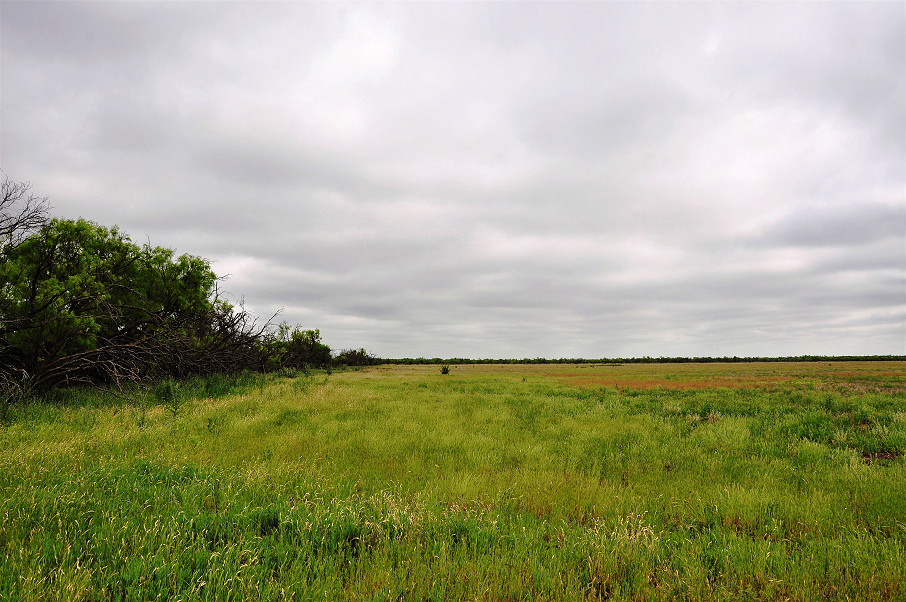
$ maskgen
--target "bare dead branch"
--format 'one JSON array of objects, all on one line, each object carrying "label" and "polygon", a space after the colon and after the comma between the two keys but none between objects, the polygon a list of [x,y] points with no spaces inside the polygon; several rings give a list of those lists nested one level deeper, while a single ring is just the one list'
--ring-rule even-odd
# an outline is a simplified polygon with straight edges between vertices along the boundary
[{"label": "bare dead branch", "polygon": [[0,253],[7,254],[31,234],[47,222],[51,208],[46,197],[37,197],[31,193],[31,184],[27,182],[14,182],[4,175],[3,180],[0,184]]}]

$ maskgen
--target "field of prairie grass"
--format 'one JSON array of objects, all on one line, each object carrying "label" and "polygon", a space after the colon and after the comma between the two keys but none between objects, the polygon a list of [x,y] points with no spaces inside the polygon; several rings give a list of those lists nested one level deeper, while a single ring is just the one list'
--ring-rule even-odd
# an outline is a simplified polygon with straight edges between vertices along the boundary
[{"label": "field of prairie grass", "polygon": [[582,365],[456,365],[444,376],[438,366],[381,366],[355,371],[252,378],[235,387],[197,388],[165,403],[142,393],[129,400],[94,394],[71,394],[9,407],[0,431],[0,599],[369,600],[780,599],[906,599],[906,362],[811,362],[805,363]]}]

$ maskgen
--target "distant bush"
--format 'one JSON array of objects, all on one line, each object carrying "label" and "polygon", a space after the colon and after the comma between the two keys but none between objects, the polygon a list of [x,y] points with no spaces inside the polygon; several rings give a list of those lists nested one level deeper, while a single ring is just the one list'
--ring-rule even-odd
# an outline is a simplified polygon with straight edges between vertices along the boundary
[{"label": "distant bush", "polygon": [[319,329],[311,329],[307,330],[284,323],[263,338],[262,343],[263,352],[266,357],[264,368],[269,371],[278,371],[284,369],[292,369],[306,371],[311,367],[318,368],[326,368],[332,363],[331,348],[322,342]]},{"label": "distant bush", "polygon": [[368,353],[365,349],[348,349],[340,352],[334,359],[334,364],[340,366],[366,366],[377,365],[381,363],[381,359]]},{"label": "distant bush", "polygon": [[281,367],[276,373],[277,376],[281,378],[293,379],[297,378],[301,374],[307,374],[307,370],[301,370],[296,368],[290,367]]}]

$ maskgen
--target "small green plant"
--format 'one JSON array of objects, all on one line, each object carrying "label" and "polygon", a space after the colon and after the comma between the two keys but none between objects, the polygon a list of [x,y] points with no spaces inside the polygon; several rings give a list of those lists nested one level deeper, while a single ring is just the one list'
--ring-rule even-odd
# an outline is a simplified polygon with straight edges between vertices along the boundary
[{"label": "small green plant", "polygon": [[295,379],[299,374],[300,370],[294,367],[287,367],[285,366],[280,368],[277,372],[277,376],[283,378],[291,379]]},{"label": "small green plant", "polygon": [[304,394],[308,392],[309,388],[312,383],[312,379],[309,377],[300,379],[294,381],[293,385],[295,389]]},{"label": "small green plant", "polygon": [[219,414],[214,416],[208,417],[206,421],[206,428],[209,433],[214,434],[220,430],[224,424],[224,419],[222,415]]},{"label": "small green plant", "polygon": [[166,405],[174,416],[178,415],[182,400],[182,392],[180,389],[179,383],[172,379],[166,379],[157,384],[154,389],[154,394],[158,401]]},{"label": "small green plant", "polygon": [[147,409],[143,403],[142,405],[137,408],[135,412],[135,416],[136,426],[140,429],[144,428],[147,424]]},{"label": "small green plant", "polygon": [[11,421],[10,414],[11,406],[18,401],[21,401],[25,395],[23,388],[20,384],[6,378],[0,377],[0,424],[5,425],[9,425]]},{"label": "small green plant", "polygon": [[294,379],[297,375],[297,371],[295,368],[287,367],[283,367],[278,370],[277,375],[278,377],[290,379]]},{"label": "small green plant", "polygon": [[219,398],[228,395],[233,390],[233,382],[229,377],[216,373],[205,376],[203,380],[204,395],[211,398]]},{"label": "small green plant", "polygon": [[445,364],[441,366],[441,374],[446,375],[450,373],[450,366]]}]

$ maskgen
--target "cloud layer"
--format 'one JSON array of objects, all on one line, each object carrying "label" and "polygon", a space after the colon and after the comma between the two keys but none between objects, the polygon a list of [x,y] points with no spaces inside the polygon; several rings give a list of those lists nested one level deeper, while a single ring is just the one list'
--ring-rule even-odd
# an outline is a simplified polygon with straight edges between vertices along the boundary
[{"label": "cloud layer", "polygon": [[906,11],[902,2],[802,3],[152,3],[4,2],[1,9],[0,166],[11,179],[28,180],[63,215],[119,225],[134,237],[210,258],[233,294],[264,318],[283,307],[282,319],[316,328],[334,348],[363,346],[382,356],[552,357],[662,355],[882,354],[906,353]]}]

